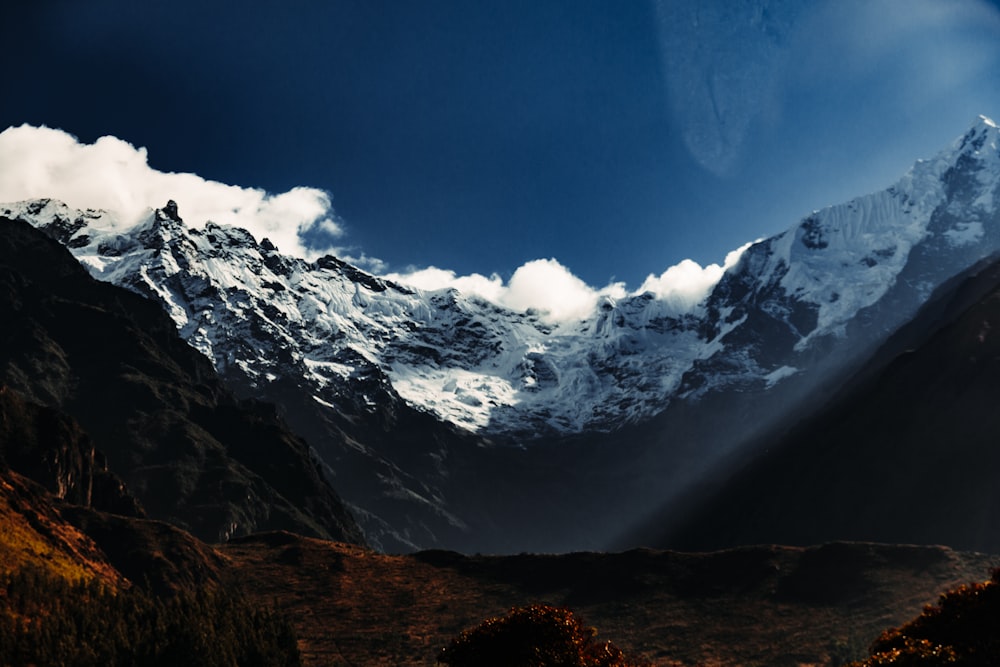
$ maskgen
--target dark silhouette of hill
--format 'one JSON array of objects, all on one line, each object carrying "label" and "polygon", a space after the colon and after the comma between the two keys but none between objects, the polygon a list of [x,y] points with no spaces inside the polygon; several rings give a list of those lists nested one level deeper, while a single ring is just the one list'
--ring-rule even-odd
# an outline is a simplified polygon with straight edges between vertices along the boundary
[{"label": "dark silhouette of hill", "polygon": [[[0,383],[37,406],[30,409],[62,412],[80,427],[60,425],[60,417],[44,417],[22,428],[38,436],[37,468],[49,476],[40,482],[70,500],[87,505],[95,484],[114,487],[114,475],[122,480],[150,518],[165,520],[209,542],[266,529],[286,529],[320,537],[362,543],[360,530],[318,468],[306,443],[288,430],[270,405],[238,400],[219,382],[209,362],[178,337],[172,321],[155,303],[120,288],[93,280],[63,246],[26,224],[0,218]],[[26,448],[14,440],[4,446],[14,455]],[[96,507],[123,512],[102,496]],[[60,439],[60,430],[82,431]]]},{"label": "dark silhouette of hill", "polygon": [[108,469],[102,453],[95,448],[89,437],[76,421],[55,409],[29,402],[8,386],[0,386],[0,466],[15,470],[41,485],[57,497],[68,502],[128,516],[141,517],[145,515],[139,503],[125,488],[124,482]]},{"label": "dark silhouette of hill", "polygon": [[820,412],[758,444],[758,456],[726,478],[719,478],[690,508],[684,520],[673,526],[648,524],[645,543],[688,549],[709,549],[748,543],[812,544],[836,539],[947,545],[956,548],[1000,552],[1000,488],[994,474],[1000,464],[1000,409],[1000,263],[980,267],[940,291],[911,323],[892,338],[845,389]]},{"label": "dark silhouette of hill", "polygon": [[[110,514],[68,503],[5,465],[0,466],[0,665],[174,665],[195,659],[205,665],[253,664],[290,666],[300,664],[294,633],[286,619],[269,608],[266,602],[248,599],[224,569],[228,562],[211,547],[165,522]],[[20,416],[5,410],[0,417],[5,427]]]}]

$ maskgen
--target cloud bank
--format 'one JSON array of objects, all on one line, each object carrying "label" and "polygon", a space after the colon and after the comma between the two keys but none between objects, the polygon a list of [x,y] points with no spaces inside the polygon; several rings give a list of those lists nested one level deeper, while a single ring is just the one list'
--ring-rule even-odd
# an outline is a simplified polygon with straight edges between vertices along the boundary
[{"label": "cloud bank", "polygon": [[390,273],[387,278],[419,289],[434,290],[453,288],[465,294],[478,296],[498,305],[517,311],[535,310],[549,321],[557,322],[583,318],[592,312],[601,296],[623,297],[626,293],[623,285],[617,282],[600,289],[593,289],[555,259],[538,259],[526,263],[517,269],[506,284],[496,273],[489,277],[478,274],[459,276],[453,271],[433,267],[402,273]]},{"label": "cloud bank", "polygon": [[517,269],[506,283],[496,273],[489,277],[478,274],[459,276],[453,271],[433,267],[402,273],[387,274],[386,278],[423,290],[455,289],[462,293],[474,295],[516,311],[534,310],[553,323],[582,319],[591,314],[603,297],[618,299],[650,292],[676,313],[688,312],[705,298],[727,269],[735,265],[743,253],[752,244],[748,243],[727,255],[723,265],[713,264],[703,267],[689,258],[669,268],[658,276],[649,275],[637,291],[629,292],[623,283],[612,283],[598,290],[588,285],[555,259],[529,261]]},{"label": "cloud bank", "polygon": [[284,253],[304,257],[312,257],[332,249],[332,245],[313,242],[306,246],[301,236],[308,232],[311,238],[334,240],[344,232],[334,218],[329,195],[320,189],[300,187],[278,194],[270,194],[260,189],[239,187],[205,179],[191,173],[165,173],[149,167],[146,150],[112,136],[101,137],[92,144],[84,144],[64,131],[25,124],[0,132],[0,203],[39,198],[57,198],[73,208],[103,209],[115,213],[121,228],[127,228],[140,221],[151,209],[161,207],[171,198],[178,202],[181,214],[187,224],[199,228],[209,221],[246,228],[259,240],[267,236]]},{"label": "cloud bank", "polygon": [[[362,253],[359,257],[347,256],[332,245],[317,244],[315,238],[334,240],[343,236],[343,228],[334,218],[329,195],[320,189],[300,187],[278,194],[211,181],[190,173],[165,173],[149,167],[147,151],[112,136],[102,137],[92,144],[83,144],[65,131],[24,125],[0,132],[0,203],[50,197],[78,209],[104,209],[117,217],[116,225],[123,230],[143,220],[150,210],[174,199],[186,223],[199,228],[209,221],[246,228],[258,239],[269,238],[283,253],[308,258],[332,251],[349,261],[382,273],[385,264]],[[534,310],[551,323],[583,319],[592,313],[602,297],[623,298],[630,294],[623,283],[613,283],[598,289],[588,285],[555,259],[536,259],[517,268],[506,283],[498,274],[458,276],[455,272],[434,267],[385,275],[390,279],[425,290],[452,288],[516,311]],[[678,312],[688,310],[703,299],[729,266],[734,264],[746,246],[728,255],[724,265],[701,266],[687,259],[658,276],[650,275],[635,294],[650,292]]]}]

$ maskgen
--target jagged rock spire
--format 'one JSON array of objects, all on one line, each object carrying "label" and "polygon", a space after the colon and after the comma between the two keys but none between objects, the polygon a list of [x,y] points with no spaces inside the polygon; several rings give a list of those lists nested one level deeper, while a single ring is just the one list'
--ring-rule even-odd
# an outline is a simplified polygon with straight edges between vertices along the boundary
[{"label": "jagged rock spire", "polygon": [[165,216],[175,221],[180,221],[178,210],[178,206],[176,202],[172,200],[168,200],[164,207],[161,209]]}]

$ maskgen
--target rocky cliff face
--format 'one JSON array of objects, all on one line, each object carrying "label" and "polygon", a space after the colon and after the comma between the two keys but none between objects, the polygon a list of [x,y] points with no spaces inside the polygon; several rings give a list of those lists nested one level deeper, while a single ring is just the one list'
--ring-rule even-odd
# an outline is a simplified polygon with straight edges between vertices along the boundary
[{"label": "rocky cliff face", "polygon": [[56,498],[74,504],[130,517],[143,517],[144,513],[139,502],[127,491],[123,480],[108,469],[106,459],[76,421],[54,409],[29,402],[12,389],[2,385],[0,389],[0,464],[16,471],[41,485]]},{"label": "rocky cliff face", "polygon": [[[95,277],[127,287],[162,304],[181,333],[241,395],[277,401],[298,430],[308,435],[376,541],[399,548],[451,544],[481,527],[498,500],[458,505],[498,456],[476,452],[520,444],[524,455],[510,466],[524,471],[546,466],[578,466],[552,454],[552,443],[583,439],[626,480],[655,462],[660,486],[684,485],[684,476],[705,474],[745,436],[745,423],[781,420],[823,383],[835,383],[914,313],[938,285],[1000,249],[998,128],[984,117],[936,158],[919,162],[892,188],[813,213],[784,233],[751,245],[702,302],[684,308],[646,293],[602,302],[586,319],[553,323],[537,312],[515,312],[455,291],[422,292],[367,274],[331,256],[311,262],[282,255],[266,238],[258,241],[239,228],[186,226],[172,202],[132,229],[120,229],[111,212],[75,211],[53,201],[23,202],[0,207],[9,217],[26,220],[66,244]],[[701,426],[680,434],[670,425],[691,423]],[[639,452],[622,439],[642,441]]]}]

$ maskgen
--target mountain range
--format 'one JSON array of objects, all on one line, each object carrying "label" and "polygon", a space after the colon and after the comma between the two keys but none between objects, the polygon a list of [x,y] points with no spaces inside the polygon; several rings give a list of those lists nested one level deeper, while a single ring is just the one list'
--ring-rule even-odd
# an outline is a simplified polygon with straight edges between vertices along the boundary
[{"label": "mountain range", "polygon": [[[938,156],[918,163],[892,188],[811,214],[784,233],[749,245],[700,302],[689,305],[648,293],[601,301],[590,315],[569,321],[539,311],[517,312],[453,290],[423,291],[371,275],[332,257],[297,259],[237,228],[187,225],[172,201],[129,229],[110,211],[76,210],[52,199],[0,204],[0,576],[5,577],[0,648],[30,601],[33,650],[43,651],[65,628],[51,601],[71,595],[52,581],[78,582],[79,590],[136,605],[145,590],[176,614],[224,589],[247,596],[165,634],[182,643],[210,628],[219,652],[266,646],[275,627],[288,651],[275,664],[427,664],[454,634],[510,607],[540,601],[574,608],[640,656],[673,664],[839,664],[862,657],[875,633],[918,612],[940,589],[986,575],[1000,551],[1000,496],[995,485],[1000,307],[1000,129],[984,117]],[[452,553],[625,549],[638,545],[685,550],[483,556]],[[221,630],[238,611],[256,634],[250,645]],[[84,643],[63,640],[62,649],[82,660]],[[290,619],[272,626],[264,607]]]},{"label": "mountain range", "polygon": [[[566,322],[543,312],[518,312],[454,290],[422,291],[372,275],[329,255],[310,261],[281,254],[272,243],[237,228],[183,222],[180,203],[169,202],[136,225],[126,228],[112,211],[76,210],[50,199],[0,205],[6,224],[29,223],[68,248],[93,277],[146,296],[113,313],[166,311],[154,325],[139,324],[127,340],[104,341],[116,354],[143,347],[142,334],[176,328],[191,355],[115,371],[124,384],[113,390],[77,388],[65,369],[71,344],[84,359],[98,341],[72,339],[87,329],[91,311],[77,308],[52,320],[66,327],[70,339],[30,349],[26,329],[11,330],[26,357],[7,362],[9,385],[41,405],[66,407],[98,442],[128,441],[137,451],[108,455],[109,467],[137,490],[142,506],[216,541],[264,527],[277,514],[315,533],[358,539],[328,486],[335,487],[371,545],[393,552],[440,546],[471,552],[561,551],[602,547],[677,523],[713,484],[778,449],[797,453],[762,477],[746,476],[745,488],[774,490],[772,516],[799,496],[778,494],[796,456],[812,460],[816,475],[832,485],[865,457],[853,452],[831,467],[811,458],[815,433],[774,448],[789,428],[842,396],[871,387],[856,374],[891,361],[892,339],[907,326],[922,327],[925,341],[947,309],[927,313],[973,275],[991,276],[987,265],[1000,249],[1000,130],[984,117],[933,159],[918,161],[893,187],[809,214],[786,232],[749,245],[704,298],[691,306],[644,293],[602,300],[588,316]],[[172,448],[189,452],[182,466],[145,453],[144,432],[174,433]],[[226,511],[184,516],[180,507],[199,507],[207,478]],[[188,461],[216,471],[213,438],[233,460],[219,481]],[[135,417],[101,424],[99,417],[116,405],[133,406]],[[193,425],[174,422],[179,402],[201,417]],[[182,390],[171,386],[178,366],[194,380]],[[168,503],[159,489],[164,477],[174,480]],[[244,427],[246,410],[257,414],[258,426]],[[245,500],[230,506],[222,489]],[[745,496],[734,496],[735,507],[749,507]],[[749,529],[733,539],[754,541]],[[929,437],[927,451],[944,445]]]},{"label": "mountain range", "polygon": [[[327,486],[302,471],[313,459],[266,406],[232,399],[209,371],[199,376],[202,399],[192,399],[192,371],[208,365],[182,343],[165,316],[141,297],[91,279],[61,245],[22,222],[0,225],[0,292],[5,326],[5,377],[0,396],[0,574],[5,578],[4,619],[27,599],[30,609],[49,609],[52,594],[30,588],[46,576],[95,582],[116,599],[135,602],[136,590],[151,587],[161,608],[178,610],[221,589],[242,591],[251,606],[198,611],[193,630],[218,632],[214,651],[221,654],[247,644],[220,631],[237,611],[259,621],[262,608],[275,607],[294,625],[303,664],[428,664],[453,634],[511,606],[539,600],[573,607],[617,640],[655,660],[684,660],[683,664],[805,661],[820,664],[862,656],[864,643],[889,623],[900,623],[943,588],[983,575],[997,558],[941,548],[838,544],[812,548],[750,547],[709,554],[684,554],[641,549],[619,554],[584,553],[550,556],[470,557],[438,550],[391,557],[348,542],[359,536]],[[149,643],[121,645],[125,665],[130,652],[185,643],[192,628],[181,622]],[[45,612],[29,637],[32,656],[68,629]],[[64,649],[74,665],[87,658],[89,620]],[[101,417],[80,409],[82,394],[121,399]],[[248,458],[239,438],[268,447],[273,466]],[[214,410],[227,410],[222,436],[207,433]],[[135,623],[125,604],[106,609],[110,621]],[[261,507],[251,493],[268,494],[272,514],[260,520]],[[283,469],[302,489],[293,494],[276,469]],[[63,605],[76,598],[53,583]],[[258,531],[278,524],[300,533]],[[268,639],[257,626],[253,647]],[[225,544],[208,544],[221,540],[220,526],[230,531]],[[271,664],[298,664],[273,656]],[[191,440],[177,440],[178,428]],[[733,643],[733,632],[747,638]]]}]

